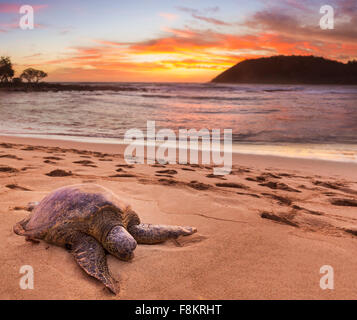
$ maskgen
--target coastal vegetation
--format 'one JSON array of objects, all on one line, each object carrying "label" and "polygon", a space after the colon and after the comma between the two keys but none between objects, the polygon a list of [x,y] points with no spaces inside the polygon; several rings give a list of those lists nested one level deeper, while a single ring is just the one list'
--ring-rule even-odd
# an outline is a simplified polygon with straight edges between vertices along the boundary
[{"label": "coastal vegetation", "polygon": [[10,57],[2,56],[0,59],[0,80],[1,84],[7,84],[12,83],[18,85],[23,82],[24,78],[28,83],[34,83],[38,84],[43,78],[47,77],[47,73],[43,71],[32,68],[28,68],[23,71],[20,77],[14,77],[15,73]]},{"label": "coastal vegetation", "polygon": [[0,59],[0,90],[5,91],[18,91],[22,92],[39,91],[90,91],[96,91],[100,90],[107,91],[139,91],[137,90],[145,91],[147,90],[132,87],[115,85],[81,84],[70,84],[50,83],[41,81],[49,75],[44,71],[32,68],[27,68],[21,73],[19,77],[15,77],[15,72],[10,57],[2,56]]},{"label": "coastal vegetation", "polygon": [[[23,71],[19,77],[15,77],[15,71],[12,63],[10,57],[6,56],[2,56],[0,59],[0,88],[14,89],[17,88],[30,88],[29,84],[34,84],[39,85],[41,80],[48,76],[46,72],[32,68],[28,68]],[[24,84],[25,79],[28,85]]]},{"label": "coastal vegetation", "polygon": [[346,63],[313,56],[275,56],[263,58],[245,60],[239,63],[225,71],[212,80],[213,83],[253,83],[276,84],[357,84],[357,61],[353,60]]}]

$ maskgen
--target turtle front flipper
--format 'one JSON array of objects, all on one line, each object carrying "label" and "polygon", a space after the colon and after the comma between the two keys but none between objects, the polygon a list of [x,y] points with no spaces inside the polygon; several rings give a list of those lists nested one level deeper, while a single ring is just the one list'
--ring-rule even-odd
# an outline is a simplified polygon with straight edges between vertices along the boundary
[{"label": "turtle front flipper", "polygon": [[145,244],[154,244],[163,242],[169,239],[175,239],[181,236],[187,236],[197,232],[197,228],[192,227],[172,226],[164,225],[140,224],[136,225],[133,225],[128,228],[129,233],[131,234],[138,243]]},{"label": "turtle front flipper", "polygon": [[105,252],[101,244],[97,240],[92,237],[85,234],[77,234],[75,239],[71,245],[71,251],[80,267],[84,269],[86,273],[99,280],[111,291],[115,294],[119,293],[119,288],[115,279],[111,275],[108,268],[107,263]]}]

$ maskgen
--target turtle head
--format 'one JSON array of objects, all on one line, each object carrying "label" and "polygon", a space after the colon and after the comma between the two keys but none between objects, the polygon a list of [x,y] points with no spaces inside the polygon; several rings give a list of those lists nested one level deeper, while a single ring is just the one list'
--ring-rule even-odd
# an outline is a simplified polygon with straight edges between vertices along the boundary
[{"label": "turtle head", "polygon": [[108,252],[121,260],[127,261],[132,259],[134,255],[133,251],[136,249],[137,243],[134,238],[130,235],[124,227],[120,226],[116,226],[111,229],[103,243],[103,245]]}]

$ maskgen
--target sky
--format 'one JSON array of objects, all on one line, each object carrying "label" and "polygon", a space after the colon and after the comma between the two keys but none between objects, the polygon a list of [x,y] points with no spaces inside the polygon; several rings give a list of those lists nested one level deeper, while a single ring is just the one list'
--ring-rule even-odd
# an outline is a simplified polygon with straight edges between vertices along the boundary
[{"label": "sky", "polygon": [[[222,0],[218,1],[210,0],[49,0],[0,1],[0,56],[10,56],[14,65],[17,77],[26,67],[32,67],[46,71],[49,75],[46,81],[63,81],[184,82],[207,82],[228,68],[245,59],[277,55],[314,55],[345,62],[357,58],[357,0]],[[23,14],[18,13],[21,5],[31,5],[34,9],[34,30],[22,30],[18,25]],[[320,20],[322,16],[319,9],[324,5],[330,5],[334,10],[334,29],[321,29]]]}]

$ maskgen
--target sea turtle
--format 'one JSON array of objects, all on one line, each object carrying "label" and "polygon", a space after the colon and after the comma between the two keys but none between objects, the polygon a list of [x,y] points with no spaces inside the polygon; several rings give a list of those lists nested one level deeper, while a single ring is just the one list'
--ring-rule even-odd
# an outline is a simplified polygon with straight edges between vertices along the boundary
[{"label": "sea turtle", "polygon": [[116,281],[109,272],[106,259],[106,251],[122,260],[128,261],[133,258],[133,252],[138,244],[154,244],[166,241],[167,239],[190,235],[196,232],[196,228],[190,227],[145,224],[141,224],[138,216],[131,207],[123,202],[109,190],[96,184],[80,184],[59,188],[48,195],[37,205],[29,204],[29,210],[33,209],[29,217],[17,223],[14,227],[14,232],[19,235],[24,236],[30,241],[44,240],[49,243],[65,247],[70,250],[78,264],[90,275],[98,279],[115,294],[120,291]]}]

